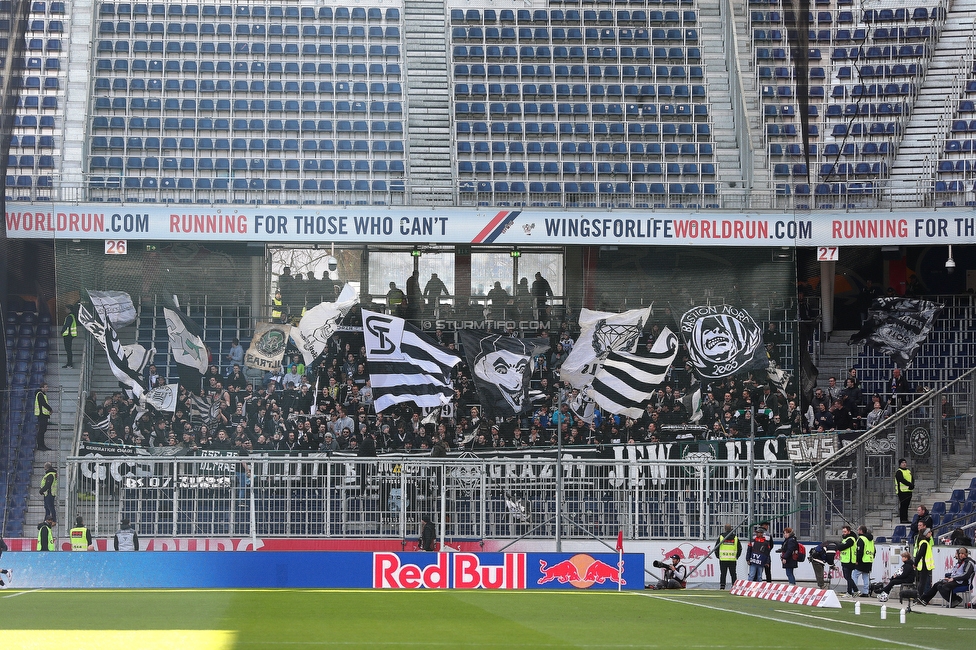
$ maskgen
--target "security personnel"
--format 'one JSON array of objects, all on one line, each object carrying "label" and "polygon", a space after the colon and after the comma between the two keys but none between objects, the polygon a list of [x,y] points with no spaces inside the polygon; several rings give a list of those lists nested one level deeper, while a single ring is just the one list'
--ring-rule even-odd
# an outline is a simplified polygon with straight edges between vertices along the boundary
[{"label": "security personnel", "polygon": [[726,524],[724,528],[724,533],[719,536],[714,552],[720,563],[720,589],[724,590],[726,587],[726,579],[727,573],[731,578],[731,582],[733,586],[737,579],[737,560],[741,554],[742,548],[738,538],[735,534],[731,525]]},{"label": "security personnel", "polygon": [[274,297],[272,301],[272,309],[271,313],[272,321],[281,323],[283,314],[283,303],[280,289],[275,291]]},{"label": "security personnel", "polygon": [[847,583],[847,590],[845,595],[852,597],[856,596],[858,592],[858,588],[853,579],[853,572],[856,564],[855,557],[855,548],[857,541],[857,537],[852,531],[850,526],[845,525],[842,529],[842,539],[839,548],[839,552],[843,575]]},{"label": "security personnel", "polygon": [[85,551],[94,550],[94,546],[90,530],[85,527],[81,516],[76,516],[76,526],[69,531],[69,537],[72,551]]},{"label": "security personnel", "polygon": [[388,312],[393,315],[400,316],[403,312],[406,299],[404,292],[396,286],[395,282],[390,282],[387,297]]},{"label": "security personnel", "polygon": [[932,532],[930,528],[925,527],[920,530],[916,536],[914,550],[914,560],[915,564],[918,588],[918,593],[923,594],[931,587],[932,575],[932,571],[934,567],[933,548]]},{"label": "security personnel", "polygon": [[38,533],[36,551],[56,551],[56,543],[53,529],[54,519],[48,515],[45,520],[38,525]]},{"label": "security personnel", "polygon": [[62,368],[73,368],[73,360],[72,345],[74,340],[77,336],[77,326],[78,322],[75,313],[77,309],[77,304],[69,306],[69,311],[65,318],[61,333],[66,354],[66,364]]},{"label": "security personnel", "polygon": [[46,445],[44,438],[52,411],[47,396],[48,383],[42,383],[35,395],[34,414],[37,419],[36,446],[38,451],[51,451]]},{"label": "security personnel", "polygon": [[858,535],[856,545],[855,560],[856,564],[853,576],[855,584],[861,583],[859,596],[866,596],[870,595],[870,575],[873,567],[873,563],[875,556],[875,545],[873,535],[867,527],[863,525],[858,528]]},{"label": "security personnel", "polygon": [[901,525],[910,523],[908,512],[913,493],[914,485],[912,473],[908,467],[906,458],[899,459],[899,469],[895,471],[894,477],[896,493],[899,501],[899,516]]},{"label": "security personnel", "polygon": [[42,483],[39,492],[43,499],[45,511],[45,518],[53,521],[57,521],[56,508],[56,499],[58,491],[58,481],[57,472],[52,463],[46,462],[44,466],[45,473],[42,479]]},{"label": "security personnel", "polygon": [[136,531],[131,527],[129,518],[123,518],[120,523],[120,528],[116,533],[114,537],[114,547],[116,551],[139,551],[139,540]]}]

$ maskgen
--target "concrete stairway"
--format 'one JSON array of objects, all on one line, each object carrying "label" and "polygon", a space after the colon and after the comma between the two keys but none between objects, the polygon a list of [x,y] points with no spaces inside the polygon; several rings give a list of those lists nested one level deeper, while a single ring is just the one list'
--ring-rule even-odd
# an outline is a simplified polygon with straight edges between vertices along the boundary
[{"label": "concrete stairway", "polygon": [[404,6],[405,59],[407,68],[408,146],[410,200],[414,203],[427,203],[433,205],[451,205],[454,201],[452,150],[453,142],[449,95],[449,75],[447,58],[446,9],[443,0],[408,0]]},{"label": "concrete stairway", "polygon": [[935,51],[930,61],[899,148],[891,167],[891,192],[895,207],[902,203],[914,203],[919,191],[927,191],[932,181],[932,171],[937,161],[959,98],[958,93],[948,93],[947,89],[953,89],[958,74],[965,75],[971,66],[971,60],[960,65],[960,60],[968,53],[969,40],[973,35],[976,22],[976,0],[955,0],[950,8]]},{"label": "concrete stairway", "polygon": [[60,336],[53,336],[49,342],[48,370],[46,374],[49,401],[52,407],[52,415],[45,437],[46,444],[52,451],[35,451],[30,487],[28,491],[28,506],[23,533],[27,538],[36,536],[36,525],[44,519],[43,499],[38,493],[44,473],[44,464],[51,461],[58,469],[60,486],[57,507],[59,534],[69,528],[64,520],[64,461],[71,453],[74,442],[75,423],[79,407],[79,381],[85,350],[87,335],[83,334],[76,339],[73,352],[74,368],[61,368],[67,361]]},{"label": "concrete stairway", "polygon": [[[44,518],[43,500],[38,491],[44,473],[43,466],[45,462],[56,463],[59,472],[58,535],[64,536],[73,523],[65,520],[66,499],[69,495],[64,460],[72,453],[76,438],[76,420],[78,412],[82,407],[80,376],[83,360],[89,355],[93,355],[88,391],[95,391],[99,403],[120,389],[118,381],[111,372],[105,355],[100,345],[87,333],[81,332],[75,344],[74,357],[74,369],[60,368],[67,362],[60,337],[52,338],[49,347],[51,353],[47,378],[50,396],[59,391],[59,403],[52,396],[51,401],[54,413],[46,437],[47,446],[51,447],[51,452],[36,452],[28,499],[28,506],[24,535],[30,537],[36,535],[35,525]],[[126,343],[135,341],[137,334],[135,325],[119,329],[120,339]],[[112,521],[102,521],[110,528],[117,524],[116,513],[107,512],[106,516]]]}]

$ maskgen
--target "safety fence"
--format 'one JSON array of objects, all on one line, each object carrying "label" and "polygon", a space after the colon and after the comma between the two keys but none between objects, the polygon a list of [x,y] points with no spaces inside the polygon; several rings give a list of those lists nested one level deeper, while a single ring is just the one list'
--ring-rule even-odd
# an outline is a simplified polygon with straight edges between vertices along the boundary
[{"label": "safety fence", "polygon": [[528,538],[614,538],[621,529],[627,539],[711,539],[728,523],[736,525],[770,518],[775,530],[798,525],[793,503],[794,470],[791,462],[779,460],[719,460],[708,454],[695,454],[684,460],[652,460],[631,445],[629,453],[614,460],[583,458],[571,453],[489,459],[465,458],[438,459],[397,456],[363,459],[354,457],[188,456],[71,457],[66,463],[68,521],[81,514],[95,535],[113,534],[121,518],[128,518],[142,537],[232,537],[415,538],[423,516],[429,516],[443,539]]}]

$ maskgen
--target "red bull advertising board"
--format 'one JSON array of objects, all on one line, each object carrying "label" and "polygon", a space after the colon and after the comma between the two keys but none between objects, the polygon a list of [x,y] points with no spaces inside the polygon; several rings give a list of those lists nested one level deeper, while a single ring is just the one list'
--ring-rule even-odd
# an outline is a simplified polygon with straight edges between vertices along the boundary
[{"label": "red bull advertising board", "polygon": [[571,590],[594,589],[644,589],[644,554],[624,554],[622,560],[615,554],[557,553],[412,553],[378,552],[373,554],[373,588],[388,589],[566,589]]}]

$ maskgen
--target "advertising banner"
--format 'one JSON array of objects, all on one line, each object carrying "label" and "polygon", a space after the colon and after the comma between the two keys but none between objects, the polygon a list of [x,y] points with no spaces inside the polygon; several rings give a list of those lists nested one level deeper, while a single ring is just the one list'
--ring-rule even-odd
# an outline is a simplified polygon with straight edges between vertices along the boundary
[{"label": "advertising banner", "polygon": [[5,566],[15,570],[18,588],[364,588],[401,589],[617,589],[618,581],[624,589],[643,589],[643,554],[624,554],[621,568],[616,554],[495,553],[349,552],[239,552],[209,553],[176,551],[165,553],[86,552],[20,553],[5,555]]},{"label": "advertising banner", "polygon": [[857,218],[846,212],[821,210],[798,219],[787,213],[656,211],[616,209],[612,211],[513,210],[482,207],[419,208],[409,207],[332,207],[236,206],[126,205],[107,210],[104,204],[46,203],[42,205],[7,202],[6,227],[9,238],[125,239],[130,240],[255,242],[406,243],[508,245],[606,245],[809,246],[923,245],[976,243],[976,219],[970,210],[941,209],[938,216],[865,211]]}]

